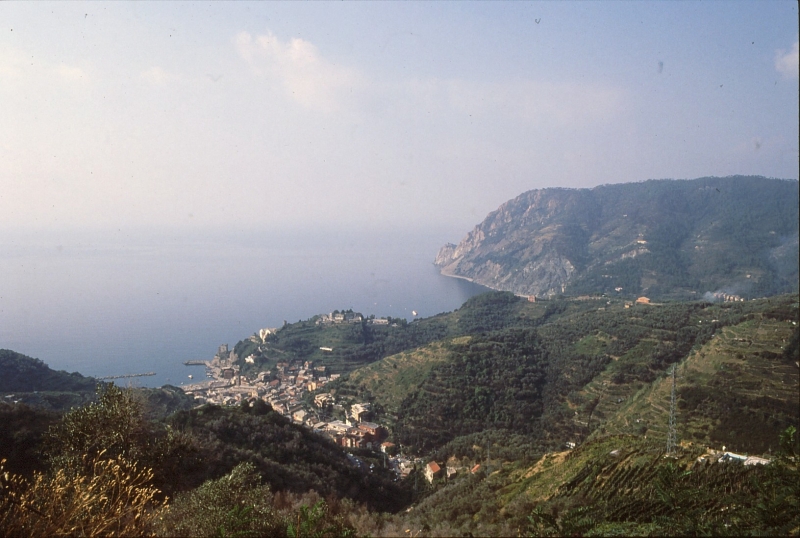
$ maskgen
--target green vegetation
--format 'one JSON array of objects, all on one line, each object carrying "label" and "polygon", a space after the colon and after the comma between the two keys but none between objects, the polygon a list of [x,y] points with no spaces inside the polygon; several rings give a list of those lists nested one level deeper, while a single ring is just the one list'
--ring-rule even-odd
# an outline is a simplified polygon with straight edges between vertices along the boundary
[{"label": "green vegetation", "polygon": [[509,330],[485,336],[477,336],[462,344],[451,344],[450,360],[433,368],[419,389],[405,398],[399,408],[395,436],[400,443],[424,452],[448,442],[456,437],[489,429],[501,429],[522,433],[531,433],[539,428],[538,420],[543,413],[542,396],[546,379],[547,362],[536,332],[531,330]]},{"label": "green vegetation", "polygon": [[80,374],[52,370],[43,362],[10,350],[0,349],[0,370],[4,373],[0,378],[0,393],[7,392],[30,392],[39,391],[62,392],[93,392],[96,384],[94,379],[85,377]]},{"label": "green vegetation", "polygon": [[[341,361],[364,351],[366,365],[328,386],[344,406],[357,400],[371,401],[378,420],[390,425],[392,438],[406,454],[422,456],[408,478],[396,482],[380,454],[365,449],[353,451],[360,465],[332,442],[288,421],[259,399],[234,407],[194,407],[174,386],[140,391],[101,384],[92,399],[62,415],[22,404],[0,403],[0,457],[4,473],[0,494],[0,525],[14,535],[119,534],[280,536],[421,535],[549,535],[798,534],[800,527],[796,432],[800,420],[798,362],[798,295],[728,303],[673,303],[626,306],[625,301],[588,297],[529,302],[503,292],[472,298],[455,312],[396,326],[290,324],[262,345],[261,360],[271,354],[300,359],[303,348],[340,338],[340,368],[354,368],[358,361]],[[677,433],[680,445],[673,457],[664,458],[673,366],[677,366]],[[768,457],[772,463],[752,466],[719,461],[723,444],[730,451]],[[421,469],[430,460],[457,472],[428,484]],[[15,365],[33,360],[18,356]]]},{"label": "green vegetation", "polygon": [[41,456],[40,452],[47,430],[61,418],[55,412],[22,404],[12,404],[0,402],[0,422],[3,426],[0,430],[0,459],[6,459],[6,469],[26,477],[31,477],[34,471],[42,471],[46,468]]},{"label": "green vegetation", "polygon": [[601,186],[591,189],[548,189],[526,192],[487,216],[459,247],[460,257],[453,258],[454,246],[445,247],[436,260],[446,273],[471,278],[477,283],[517,293],[543,296],[564,293],[573,295],[605,293],[633,298],[643,294],[656,299],[697,300],[707,292],[722,291],[751,298],[798,291],[798,182],[760,177],[735,176],[723,178],[704,178],[688,181],[658,180]]},{"label": "green vegetation", "polygon": [[601,536],[610,535],[634,536],[693,535],[797,535],[800,515],[796,508],[800,498],[800,474],[797,467],[797,445],[791,428],[782,434],[782,449],[768,466],[744,466],[740,463],[723,463],[708,455],[703,448],[688,444],[681,446],[675,458],[664,458],[662,444],[632,436],[621,435],[607,436],[591,441],[572,451],[547,454],[533,464],[515,462],[495,463],[492,473],[463,474],[426,498],[406,518],[405,525],[428,535],[501,535],[554,536],[577,535]]},{"label": "green vegetation", "polygon": [[363,396],[369,400],[373,400],[375,395],[380,395],[379,401],[384,409],[397,411],[405,398],[417,390],[419,386],[428,376],[435,365],[448,359],[450,346],[448,344],[469,342],[471,337],[466,336],[444,341],[437,342],[391,356],[354,371],[349,377],[348,382],[333,385],[336,394],[340,397],[352,396],[356,398]]},{"label": "green vegetation", "polygon": [[225,408],[210,405],[173,415],[168,422],[172,429],[191,438],[192,463],[179,463],[184,467],[180,473],[187,487],[195,487],[207,480],[217,478],[231,472],[237,464],[244,461],[252,463],[265,483],[274,490],[301,493],[312,490],[324,495],[334,494],[340,497],[347,497],[379,510],[397,510],[407,502],[407,493],[386,474],[378,472],[366,474],[350,462],[343,451],[328,440],[298,425],[293,424],[267,406],[260,407],[247,405],[237,408]]},{"label": "green vegetation", "polygon": [[[747,320],[718,330],[712,339],[691,351],[677,370],[679,432],[682,438],[713,446],[727,446],[747,453],[766,453],[777,450],[777,433],[797,423],[800,416],[797,400],[797,365],[784,358],[781,347],[796,330],[790,322],[774,319],[762,314],[751,314]],[[631,395],[613,409],[609,405],[601,406],[608,419],[604,426],[608,432],[644,433],[661,438],[665,437],[671,379],[662,378]],[[586,394],[597,394],[603,389],[600,382],[588,387]]]},{"label": "green vegetation", "polygon": [[[716,349],[730,331],[754,331],[761,335],[761,344],[748,335],[735,353],[728,348],[717,352],[721,359],[711,358],[720,369],[731,360],[740,364],[715,373],[714,381],[691,369],[680,377],[681,434],[698,441],[717,442],[742,449],[767,451],[775,442],[778,432],[798,420],[795,365],[783,355],[791,352],[797,296],[733,303],[676,303],[627,307],[620,301],[576,300],[498,302],[502,329],[454,338],[386,358],[352,373],[334,386],[336,394],[347,399],[372,401],[381,419],[393,426],[394,440],[422,454],[457,441],[459,436],[496,431],[526,436],[537,454],[605,432],[635,433],[665,438],[670,385],[662,381],[671,365],[689,357],[683,369],[709,355],[708,345]],[[737,440],[722,435],[727,423],[741,421],[745,413],[761,433]],[[459,321],[472,315],[467,305],[450,315]],[[706,402],[702,421],[694,410],[700,401],[714,402],[713,410]],[[484,296],[476,303],[489,303]]]},{"label": "green vegetation", "polygon": [[[342,497],[361,497],[376,509],[387,509],[391,503],[404,502],[401,488],[384,477],[355,469],[339,448],[271,412],[248,407],[226,410],[208,407],[175,416],[171,425],[146,420],[139,394],[110,384],[98,388],[97,401],[69,412],[48,427],[39,451],[40,467],[28,478],[9,468],[7,459],[0,459],[0,528],[10,535],[42,536],[65,535],[139,535],[143,534],[184,535],[233,534],[267,536],[344,536],[353,534],[352,527],[339,512],[366,514],[366,508],[334,498],[330,504],[309,490],[316,486],[321,493],[335,493]],[[272,496],[270,486],[260,484],[265,477],[271,483],[282,480],[282,493]],[[25,406],[15,406],[12,413],[18,417],[28,410]],[[220,448],[220,438],[226,437],[226,447]]]},{"label": "green vegetation", "polygon": [[[368,320],[331,324],[318,323],[319,316],[286,325],[268,337],[265,343],[257,344],[254,338],[238,342],[234,348],[243,373],[250,374],[273,368],[278,362],[313,361],[315,366],[326,366],[329,373],[346,373],[389,356],[416,349],[422,346],[457,336],[480,333],[519,324],[524,319],[545,318],[548,312],[544,306],[529,308],[526,302],[510,293],[490,293],[471,298],[457,311],[407,323],[404,319],[389,319],[389,325],[374,325]],[[243,359],[252,355],[253,363],[246,363]],[[346,311],[350,314],[362,314]]]},{"label": "green vegetation", "polygon": [[[254,339],[242,340],[235,345],[234,351],[240,359],[239,364],[245,374],[271,369],[279,362],[304,361],[313,361],[316,366],[326,366],[329,373],[346,373],[387,356],[427,344],[445,338],[454,331],[451,320],[442,315],[409,323],[404,320],[392,319],[389,325],[373,325],[366,319],[356,322],[332,324],[317,323],[319,317],[315,316],[307,320],[286,325],[268,337],[265,343],[257,344]],[[249,364],[242,359],[252,355],[254,362]]]}]

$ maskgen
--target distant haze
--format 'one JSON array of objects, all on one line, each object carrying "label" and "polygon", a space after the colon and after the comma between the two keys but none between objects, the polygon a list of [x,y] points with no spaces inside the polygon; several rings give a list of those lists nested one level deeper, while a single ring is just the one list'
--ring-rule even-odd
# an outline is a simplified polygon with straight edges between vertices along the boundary
[{"label": "distant haze", "polygon": [[172,3],[0,3],[0,230],[104,230],[121,233],[140,228],[227,232],[362,225],[386,231],[403,227],[445,227],[454,233],[437,241],[456,240],[501,203],[529,189],[556,186],[581,187],[649,179],[753,174],[785,178],[798,178],[798,2],[603,2],[282,3],[278,2]]}]

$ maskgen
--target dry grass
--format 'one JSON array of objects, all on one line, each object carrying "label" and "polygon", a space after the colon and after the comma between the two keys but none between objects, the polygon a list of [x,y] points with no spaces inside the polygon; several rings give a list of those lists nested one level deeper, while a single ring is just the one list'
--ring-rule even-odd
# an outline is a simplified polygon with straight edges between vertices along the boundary
[{"label": "dry grass", "polygon": [[0,501],[0,527],[5,535],[37,537],[62,536],[119,536],[144,535],[149,524],[156,516],[163,503],[155,500],[159,491],[150,485],[153,477],[153,470],[140,468],[123,457],[112,459],[101,459],[102,454],[87,464],[90,473],[76,473],[61,469],[53,474],[36,473],[31,481],[2,471],[4,460],[0,464],[0,475],[2,482]]}]

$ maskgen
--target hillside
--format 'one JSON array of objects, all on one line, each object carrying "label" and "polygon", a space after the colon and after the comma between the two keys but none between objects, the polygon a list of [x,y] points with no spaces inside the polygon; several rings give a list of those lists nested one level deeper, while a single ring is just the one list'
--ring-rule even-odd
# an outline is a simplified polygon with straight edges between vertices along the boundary
[{"label": "hillside", "polygon": [[262,480],[275,491],[289,491],[301,493],[313,490],[324,496],[333,494],[362,502],[377,510],[398,510],[407,500],[403,485],[393,482],[389,473],[371,473],[349,459],[345,451],[330,441],[272,411],[267,405],[250,407],[226,408],[209,405],[199,408],[174,414],[167,422],[171,427],[192,439],[191,448],[180,459],[180,472],[176,472],[184,488],[199,486],[206,480],[220,477],[232,471],[239,462],[246,461],[253,463]]},{"label": "hillside", "polygon": [[[99,381],[76,372],[72,373],[53,370],[44,362],[10,350],[0,350],[0,397],[8,404],[21,404],[51,411],[66,411],[93,401]],[[182,389],[169,385],[157,388],[138,388],[134,389],[142,403],[147,417],[155,419],[162,418],[180,410],[190,409],[193,405],[193,399],[185,394]]]},{"label": "hillside", "polygon": [[[495,293],[476,296],[466,301],[458,310],[408,322],[404,319],[389,319],[390,323],[383,325],[373,324],[370,319],[364,317],[359,321],[332,324],[320,322],[320,315],[293,323],[288,323],[267,337],[263,343],[256,335],[236,343],[234,350],[243,373],[252,373],[273,368],[278,362],[311,361],[317,366],[325,366],[328,373],[344,374],[389,356],[457,336],[479,333],[516,325],[524,319],[532,319],[550,315],[546,305],[530,305],[509,293]],[[252,363],[244,361],[245,357],[251,357]]]},{"label": "hillside", "polygon": [[[718,330],[710,341],[692,351],[687,358],[678,364],[676,383],[678,402],[678,428],[681,438],[709,446],[728,446],[747,453],[768,453],[777,449],[776,432],[797,424],[800,417],[798,398],[798,366],[783,350],[797,330],[791,320],[777,319],[757,313],[746,321]],[[605,416],[603,427],[607,433],[647,433],[649,437],[663,439],[666,435],[672,379],[667,375],[616,405],[608,398],[595,411],[595,416]],[[588,398],[601,393],[609,383],[601,376],[583,392]]]},{"label": "hillside", "polygon": [[[737,302],[674,302],[631,305],[623,299],[587,296],[530,302],[503,291],[470,298],[459,310],[424,320],[378,327],[371,341],[347,342],[344,336],[373,329],[366,323],[321,327],[312,321],[288,325],[262,351],[300,358],[295,338],[308,338],[305,349],[339,335],[340,358],[359,355],[370,362],[326,386],[342,405],[367,400],[415,469],[402,481],[394,475],[384,454],[367,449],[345,449],[282,416],[259,398],[229,407],[208,405],[160,417],[189,403],[173,386],[139,392],[102,384],[94,402],[61,415],[16,404],[0,404],[7,427],[0,436],[0,459],[7,458],[3,472],[38,477],[30,487],[45,499],[66,475],[55,472],[67,465],[82,484],[98,484],[96,470],[127,458],[146,473],[133,488],[154,496],[145,513],[153,515],[150,531],[162,534],[210,534],[296,535],[293,525],[368,535],[557,535],[798,534],[797,448],[790,431],[800,422],[800,338],[797,294]],[[14,476],[1,486],[0,520],[27,525],[32,516],[8,499],[29,487]],[[677,367],[677,435],[680,445],[672,457],[664,458],[673,365]],[[718,461],[723,444],[727,450],[772,458],[770,465],[750,467]],[[431,460],[456,473],[428,483],[421,469]],[[102,489],[67,498],[104,500],[109,495]],[[45,513],[46,501],[35,500],[37,513]],[[85,457],[103,460],[87,468]],[[344,361],[342,371],[359,363]]]},{"label": "hillside", "polygon": [[0,350],[0,395],[6,403],[21,403],[49,410],[60,411],[84,404],[93,399],[97,380],[79,374],[53,370],[42,361],[10,350]]},{"label": "hillside", "polygon": [[[421,346],[449,336],[455,330],[447,316],[434,316],[409,323],[404,319],[388,319],[386,325],[374,324],[360,314],[349,312],[359,316],[361,320],[338,323],[322,323],[318,316],[285,325],[271,334],[262,342],[257,335],[239,342],[233,347],[243,373],[272,369],[277,362],[311,361],[317,366],[325,366],[328,373],[346,373],[389,355]],[[244,359],[250,355],[253,363],[247,363]]]},{"label": "hillside", "polygon": [[539,453],[606,433],[631,433],[665,441],[671,384],[667,377],[672,365],[678,364],[679,437],[700,442],[726,444],[733,449],[763,453],[774,448],[779,432],[800,419],[796,349],[790,354],[791,342],[797,340],[797,295],[787,295],[768,299],[730,303],[676,303],[627,307],[624,302],[589,299],[513,303],[515,314],[507,318],[501,329],[448,339],[384,359],[356,371],[336,385],[336,395],[345,400],[371,400],[381,419],[393,427],[394,441],[424,454],[434,450],[439,456],[476,454],[470,448],[481,435],[481,446],[513,435],[519,436],[520,452],[507,457],[520,457],[533,446]]},{"label": "hillside", "polygon": [[84,376],[78,373],[69,373],[50,369],[44,362],[10,350],[0,349],[0,392],[25,391],[23,392],[44,391],[78,392],[85,391],[94,392],[96,380]]},{"label": "hillside", "polygon": [[717,292],[753,298],[798,290],[798,181],[738,176],[725,178],[705,178],[688,181],[657,180],[584,189],[551,188],[529,191],[503,204],[456,245],[450,243],[441,249],[434,261],[444,275],[468,278],[487,287],[524,295],[551,296],[557,294],[604,293],[632,298],[643,294],[653,298],[692,300]]},{"label": "hillside", "polygon": [[425,535],[524,536],[642,536],[705,535],[797,535],[799,521],[796,507],[800,497],[795,445],[786,442],[781,456],[768,466],[718,462],[721,453],[690,443],[680,445],[673,457],[665,458],[661,444],[630,435],[611,435],[593,440],[575,449],[547,454],[534,463],[483,461],[491,472],[460,473],[417,505],[403,521],[408,528],[431,531]]},{"label": "hillside", "polygon": [[[349,377],[348,383],[340,385],[336,392],[338,396],[369,394],[379,394],[382,407],[397,412],[404,399],[417,390],[419,386],[427,377],[435,366],[448,360],[450,345],[469,342],[471,337],[465,336],[445,341],[441,341],[391,356],[355,371]],[[354,391],[348,387],[359,387]]]}]

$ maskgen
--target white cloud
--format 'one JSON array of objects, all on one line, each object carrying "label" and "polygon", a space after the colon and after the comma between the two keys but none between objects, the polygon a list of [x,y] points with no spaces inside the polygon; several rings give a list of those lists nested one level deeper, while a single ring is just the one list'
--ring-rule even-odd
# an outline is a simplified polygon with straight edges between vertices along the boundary
[{"label": "white cloud", "polygon": [[[55,80],[71,84],[77,82],[86,83],[90,81],[90,77],[86,71],[79,67],[62,63],[52,63],[27,51],[11,48],[0,49],[0,78],[16,82],[20,84],[48,85]],[[25,93],[29,90],[19,89]]]},{"label": "white cloud", "polygon": [[776,51],[775,64],[776,70],[786,77],[793,78],[797,78],[800,63],[799,44],[797,41],[793,44],[792,50],[788,52],[782,50]]},{"label": "white cloud", "polygon": [[18,50],[10,48],[0,48],[0,77],[5,78],[18,78],[22,76],[25,71],[26,63],[26,59],[22,52]]},{"label": "white cloud", "polygon": [[140,73],[140,78],[151,84],[159,85],[175,78],[175,76],[161,68],[157,66],[154,66]]},{"label": "white cloud", "polygon": [[406,91],[425,107],[431,107],[437,102],[458,112],[478,118],[494,117],[521,121],[527,123],[546,123],[553,126],[572,127],[588,123],[611,120],[622,110],[623,98],[622,92],[614,87],[597,84],[554,83],[523,80],[489,83],[461,80],[431,80],[414,80],[406,84]]},{"label": "white cloud", "polygon": [[84,71],[77,67],[64,64],[59,64],[55,70],[58,75],[67,81],[74,82],[88,82],[88,77]]},{"label": "white cloud", "polygon": [[241,57],[246,60],[256,73],[277,83],[290,98],[306,107],[329,112],[340,109],[347,94],[363,85],[363,77],[352,69],[334,64],[324,58],[313,44],[297,37],[283,43],[271,33],[253,38],[248,32],[240,32],[233,41]]}]

